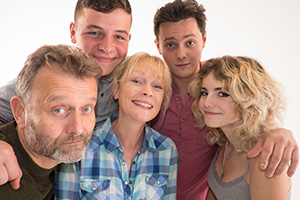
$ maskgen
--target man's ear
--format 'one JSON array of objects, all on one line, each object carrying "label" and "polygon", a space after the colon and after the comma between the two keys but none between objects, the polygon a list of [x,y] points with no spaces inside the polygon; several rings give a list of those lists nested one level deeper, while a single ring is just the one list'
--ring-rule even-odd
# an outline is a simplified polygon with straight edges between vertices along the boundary
[{"label": "man's ear", "polygon": [[206,30],[203,37],[203,48],[206,46],[207,34]]},{"label": "man's ear", "polygon": [[24,128],[25,126],[25,106],[24,102],[20,97],[14,96],[11,100],[10,102],[13,115],[15,119],[15,120],[20,128]]},{"label": "man's ear", "polygon": [[158,50],[159,54],[161,54],[161,51],[159,45],[159,43],[156,38],[154,41]]},{"label": "man's ear", "polygon": [[75,44],[77,43],[76,36],[75,24],[72,22],[70,24],[70,35],[71,41],[74,45]]}]

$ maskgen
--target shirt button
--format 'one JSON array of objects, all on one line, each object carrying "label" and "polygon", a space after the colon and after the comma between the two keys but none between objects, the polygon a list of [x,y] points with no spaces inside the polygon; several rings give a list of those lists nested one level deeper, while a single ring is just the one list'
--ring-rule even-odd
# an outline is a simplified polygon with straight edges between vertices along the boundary
[{"label": "shirt button", "polygon": [[184,117],[183,119],[182,117],[182,123],[186,122],[185,121]]},{"label": "shirt button", "polygon": [[137,164],[135,163],[137,162],[133,161],[133,165]]},{"label": "shirt button", "polygon": [[102,98],[104,95],[104,93],[99,94],[101,95]]},{"label": "shirt button", "polygon": [[96,187],[93,187],[92,190],[95,191],[96,189]]},{"label": "shirt button", "polygon": [[176,100],[179,101],[180,99],[178,96]]},{"label": "shirt button", "polygon": [[122,165],[125,165],[125,162],[123,160]]},{"label": "shirt button", "polygon": [[126,181],[123,183],[126,185],[128,185],[128,182]]},{"label": "shirt button", "polygon": [[182,144],[184,141],[184,139],[179,140],[181,141]]},{"label": "shirt button", "polygon": [[130,179],[129,184],[132,184],[134,182],[131,180]]},{"label": "shirt button", "polygon": [[161,182],[157,181],[157,184],[160,185],[160,183]]}]

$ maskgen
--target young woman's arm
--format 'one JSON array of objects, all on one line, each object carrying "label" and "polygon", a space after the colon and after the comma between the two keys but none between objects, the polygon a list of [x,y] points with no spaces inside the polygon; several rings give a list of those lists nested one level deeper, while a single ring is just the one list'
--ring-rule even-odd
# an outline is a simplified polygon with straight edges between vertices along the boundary
[{"label": "young woman's arm", "polygon": [[[289,190],[291,186],[291,180],[287,173],[282,173],[279,177],[273,178],[268,178],[265,176],[265,172],[258,167],[259,157],[250,160],[248,175],[247,177],[249,185],[251,199],[260,200],[268,199],[277,200],[282,200],[287,199],[287,195]],[[286,171],[288,169],[287,165],[286,167]]]}]

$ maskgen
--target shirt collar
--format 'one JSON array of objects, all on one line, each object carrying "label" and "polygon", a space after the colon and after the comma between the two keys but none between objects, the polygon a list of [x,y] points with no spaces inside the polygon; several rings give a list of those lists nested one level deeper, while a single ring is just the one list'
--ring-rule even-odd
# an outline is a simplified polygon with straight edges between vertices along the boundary
[{"label": "shirt collar", "polygon": [[104,82],[102,83],[106,84],[104,83],[109,84],[113,81],[113,72],[109,74],[110,75],[104,76],[99,78],[99,81]]},{"label": "shirt collar", "polygon": [[[108,152],[111,152],[118,148],[119,148],[122,153],[123,149],[119,143],[117,138],[112,128],[111,123],[111,118],[108,118],[104,124],[94,131],[92,135],[91,140],[87,148],[90,149],[94,149],[103,144]],[[153,133],[151,128],[146,124],[145,127],[145,137],[144,137],[142,145],[138,152],[141,154],[145,152],[147,150],[153,152],[155,152],[157,149],[155,142],[153,138]]]}]

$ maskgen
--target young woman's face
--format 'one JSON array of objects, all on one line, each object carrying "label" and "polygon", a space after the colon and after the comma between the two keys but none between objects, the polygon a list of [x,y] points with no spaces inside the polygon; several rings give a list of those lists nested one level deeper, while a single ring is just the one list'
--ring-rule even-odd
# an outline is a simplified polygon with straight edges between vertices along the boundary
[{"label": "young woman's face", "polygon": [[126,80],[121,83],[119,89],[115,95],[115,99],[119,99],[119,117],[126,117],[132,120],[137,121],[144,123],[149,121],[153,119],[157,115],[160,110],[163,101],[164,93],[163,85],[163,81],[157,77],[154,77],[151,75],[149,67],[141,65],[138,69],[133,72]]},{"label": "young woman's face", "polygon": [[214,75],[211,73],[203,79],[201,91],[201,96],[199,102],[199,107],[204,117],[205,123],[208,127],[217,128],[221,128],[225,132],[226,128],[230,128],[231,124],[236,116],[234,111],[236,104],[228,93],[222,91],[222,82],[215,79]]}]

